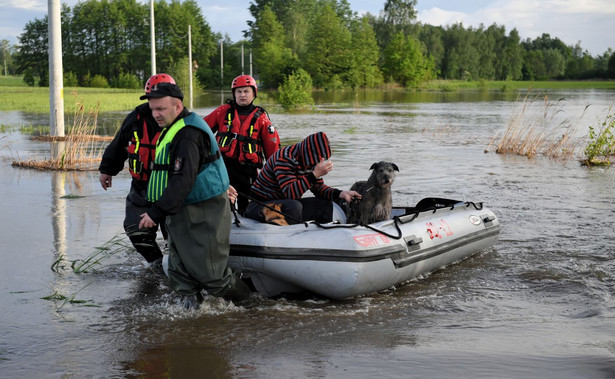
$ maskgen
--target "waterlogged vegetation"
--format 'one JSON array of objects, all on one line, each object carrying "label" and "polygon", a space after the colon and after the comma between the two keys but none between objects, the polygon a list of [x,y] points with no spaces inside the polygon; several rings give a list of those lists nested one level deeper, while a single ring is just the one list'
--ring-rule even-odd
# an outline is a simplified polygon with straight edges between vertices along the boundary
[{"label": "waterlogged vegetation", "polygon": [[588,126],[582,123],[583,114],[577,119],[562,118],[557,116],[565,112],[565,99],[551,99],[546,95],[527,95],[517,103],[517,108],[508,120],[506,128],[502,135],[496,134],[484,151],[488,152],[493,148],[497,154],[511,154],[525,156],[529,158],[540,156],[564,160],[577,159],[583,164],[588,166],[597,165],[609,165],[615,156],[615,139],[613,135],[613,129],[615,125],[615,115],[610,108],[606,114],[605,119],[599,127],[589,126],[589,135],[582,137],[578,137],[577,129]]},{"label": "waterlogged vegetation", "polygon": [[127,252],[135,252],[135,250],[131,243],[127,241],[124,233],[119,233],[102,245],[95,247],[93,252],[85,258],[70,261],[66,260],[63,256],[54,261],[51,267],[52,271],[57,272],[64,270],[68,267],[76,274],[81,274],[90,272],[98,267],[102,267],[104,261],[109,259],[119,253],[123,254]]},{"label": "waterlogged vegetation", "polygon": [[[100,246],[94,247],[94,251],[84,259],[68,260],[63,256],[59,257],[51,266],[51,270],[55,272],[63,271],[70,268],[74,274],[85,274],[102,267],[105,262],[117,254],[136,253],[136,251],[124,233],[119,233]],[[95,307],[99,306],[87,300],[82,300],[77,298],[79,293],[92,284],[92,281],[74,293],[67,295],[61,294],[56,290],[50,295],[44,297],[41,299],[59,303],[57,310],[61,310],[67,304]]]},{"label": "waterlogged vegetation", "polygon": [[573,156],[579,141],[573,137],[579,124],[568,120],[560,121],[556,117],[563,109],[563,99],[551,100],[547,95],[540,95],[532,96],[528,95],[520,102],[519,107],[508,120],[507,127],[502,136],[498,140],[496,135],[490,145],[495,144],[495,153],[504,154],[513,154],[525,156],[529,158],[539,155],[544,155],[554,158],[560,158],[565,159]]},{"label": "waterlogged vegetation", "polygon": [[31,168],[42,170],[69,170],[73,171],[90,170],[94,170],[98,165],[102,156],[102,151],[100,147],[100,142],[112,139],[107,136],[99,136],[95,134],[97,129],[97,119],[99,110],[96,108],[87,109],[82,103],[76,103],[74,113],[68,117],[72,122],[68,129],[66,136],[39,136],[35,138],[47,139],[52,142],[51,157],[42,159],[14,160],[12,163],[12,167]]},{"label": "waterlogged vegetation", "polygon": [[93,283],[89,283],[78,291],[74,293],[67,296],[59,293],[58,291],[54,291],[51,295],[46,296],[41,299],[50,301],[59,302],[61,303],[57,309],[57,311],[61,310],[66,304],[80,305],[92,307],[100,307],[98,305],[91,303],[87,300],[82,300],[76,298],[79,293]]},{"label": "waterlogged vegetation", "polygon": [[589,166],[594,165],[610,165],[611,161],[615,158],[615,138],[614,134],[615,124],[615,112],[614,114],[611,109],[602,123],[598,127],[590,126],[589,129],[588,143],[584,150],[585,156],[583,163]]}]

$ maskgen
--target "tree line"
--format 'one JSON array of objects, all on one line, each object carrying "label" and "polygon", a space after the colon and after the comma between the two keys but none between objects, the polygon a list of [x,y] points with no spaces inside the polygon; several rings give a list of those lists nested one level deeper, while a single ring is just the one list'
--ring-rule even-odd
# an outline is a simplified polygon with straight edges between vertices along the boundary
[{"label": "tree line", "polygon": [[[316,88],[330,89],[347,88],[371,88],[383,85],[396,85],[413,88],[430,79],[495,80],[615,79],[615,55],[610,47],[604,54],[593,57],[579,45],[568,46],[558,38],[546,34],[534,39],[521,40],[516,29],[507,32],[503,25],[466,27],[462,24],[434,26],[417,22],[416,0],[385,0],[383,9],[379,15],[368,14],[361,16],[352,11],[347,0],[253,0],[248,8],[255,21],[248,21],[243,40],[234,42],[227,37],[212,31],[196,2],[192,0],[157,0],[155,4],[155,37],[158,71],[171,73],[183,84],[188,76],[188,67],[192,67],[198,85],[204,88],[226,88],[233,77],[247,70],[242,60],[242,51],[252,55],[254,72],[262,88],[277,88],[291,75],[298,72],[309,77]],[[85,0],[72,7],[62,6],[62,39],[65,85],[100,86],[139,88],[148,76],[151,65],[149,5],[130,0]],[[8,59],[15,74],[40,78],[39,85],[48,85],[48,56],[47,17],[27,22],[17,46],[12,47],[3,42],[2,56]],[[193,62],[188,62],[188,28],[190,24]],[[221,77],[221,52],[224,64]]]}]

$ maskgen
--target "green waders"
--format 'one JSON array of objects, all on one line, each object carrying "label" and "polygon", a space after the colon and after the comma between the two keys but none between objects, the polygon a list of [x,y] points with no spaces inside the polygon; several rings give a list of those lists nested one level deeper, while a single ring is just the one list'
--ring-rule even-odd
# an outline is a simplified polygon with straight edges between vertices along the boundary
[{"label": "green waders", "polygon": [[228,195],[225,193],[202,202],[184,205],[176,215],[167,216],[166,223],[168,234],[169,258],[169,275],[171,288],[180,295],[192,295],[203,289],[215,296],[225,291],[226,287],[233,284],[232,271],[228,265],[231,218]]}]

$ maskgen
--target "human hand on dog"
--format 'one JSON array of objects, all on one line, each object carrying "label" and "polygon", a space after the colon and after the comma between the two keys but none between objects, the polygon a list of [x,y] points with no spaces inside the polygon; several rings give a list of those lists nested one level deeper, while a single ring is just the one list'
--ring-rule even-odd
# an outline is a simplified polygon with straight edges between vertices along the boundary
[{"label": "human hand on dog", "polygon": [[315,166],[313,170],[313,174],[317,179],[329,173],[333,168],[333,162],[330,160],[326,160],[323,158],[321,158],[321,161]]},{"label": "human hand on dog", "polygon": [[360,200],[362,197],[362,195],[356,191],[352,190],[348,191],[342,191],[339,196],[342,199],[349,203],[354,199]]}]

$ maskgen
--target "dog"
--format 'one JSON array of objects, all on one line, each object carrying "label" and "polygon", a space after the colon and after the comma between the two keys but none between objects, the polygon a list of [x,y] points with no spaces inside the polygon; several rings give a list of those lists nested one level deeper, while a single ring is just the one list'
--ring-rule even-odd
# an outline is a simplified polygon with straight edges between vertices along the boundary
[{"label": "dog", "polygon": [[357,181],[352,185],[351,190],[355,190],[362,195],[362,199],[353,199],[347,209],[347,223],[360,224],[366,225],[372,223],[386,220],[391,218],[392,202],[391,186],[394,180],[396,171],[399,172],[399,168],[396,164],[384,161],[373,163],[369,170],[373,170],[367,181]]},{"label": "dog", "polygon": [[282,226],[287,226],[289,225],[284,216],[281,212],[282,205],[279,203],[272,203],[262,209],[262,212],[266,222]]}]

